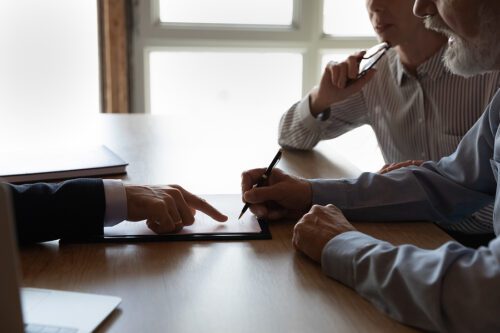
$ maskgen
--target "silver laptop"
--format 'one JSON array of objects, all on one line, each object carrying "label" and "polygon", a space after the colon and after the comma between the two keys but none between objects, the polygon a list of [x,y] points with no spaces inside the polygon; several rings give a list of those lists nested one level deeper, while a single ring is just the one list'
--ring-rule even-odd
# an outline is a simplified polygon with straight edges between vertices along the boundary
[{"label": "silver laptop", "polygon": [[19,281],[20,277],[18,263],[17,245],[14,230],[14,221],[10,193],[6,186],[0,183],[0,300],[0,331],[16,333],[47,332],[61,333],[80,332],[92,332],[118,305],[122,300],[116,297],[43,289],[29,288],[19,288]]}]

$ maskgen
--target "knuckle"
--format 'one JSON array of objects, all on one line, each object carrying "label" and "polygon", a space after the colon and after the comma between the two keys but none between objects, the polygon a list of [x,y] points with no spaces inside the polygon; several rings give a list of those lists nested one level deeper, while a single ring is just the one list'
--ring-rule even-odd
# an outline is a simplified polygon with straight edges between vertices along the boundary
[{"label": "knuckle", "polygon": [[323,208],[323,206],[315,204],[316,205],[313,205],[310,211],[310,212],[314,213],[316,212],[320,212]]}]

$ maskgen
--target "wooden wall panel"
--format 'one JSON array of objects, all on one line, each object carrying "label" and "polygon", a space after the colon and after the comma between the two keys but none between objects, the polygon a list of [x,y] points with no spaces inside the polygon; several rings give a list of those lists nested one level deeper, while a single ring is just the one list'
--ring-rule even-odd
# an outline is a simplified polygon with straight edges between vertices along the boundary
[{"label": "wooden wall panel", "polygon": [[130,84],[129,80],[128,31],[129,17],[127,7],[127,0],[98,0],[99,19],[101,78],[102,113],[130,113]]}]

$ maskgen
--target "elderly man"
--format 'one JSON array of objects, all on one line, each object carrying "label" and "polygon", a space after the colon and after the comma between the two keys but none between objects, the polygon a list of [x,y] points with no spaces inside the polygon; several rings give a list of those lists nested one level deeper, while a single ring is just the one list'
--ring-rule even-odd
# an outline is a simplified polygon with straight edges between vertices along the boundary
[{"label": "elderly man", "polygon": [[[495,96],[483,115],[464,137],[453,154],[436,162],[427,162],[422,165],[395,170],[384,175],[365,173],[355,180],[306,180],[293,178],[275,169],[267,187],[251,189],[262,170],[251,170],[243,175],[244,199],[251,204],[252,211],[269,217],[294,216],[305,212],[313,204],[335,204],[338,208],[330,205],[323,207],[315,205],[295,226],[293,242],[296,248],[320,263],[326,274],[353,288],[379,308],[401,322],[427,330],[453,332],[500,332],[500,237],[490,242],[488,247],[471,249],[454,242],[447,243],[435,250],[424,250],[410,245],[394,246],[359,232],[346,220],[435,220],[456,221],[489,203],[494,202],[494,227],[496,234],[500,235],[500,201],[498,179],[500,168],[500,91]],[[455,73],[466,76],[500,69],[500,45],[497,33],[500,29],[500,0],[415,0],[414,13],[423,18],[426,26],[448,36],[448,47],[444,56],[445,65]]]},{"label": "elderly man", "polygon": [[[380,40],[386,41],[393,46],[376,66],[376,70],[355,83],[346,87],[346,80],[356,78],[360,54],[351,57],[345,62],[328,65],[319,84],[301,101],[292,106],[282,117],[279,130],[279,143],[284,147],[300,149],[312,149],[319,141],[334,138],[362,125],[369,124],[376,134],[385,161],[389,164],[410,160],[407,164],[403,162],[399,167],[409,164],[419,164],[424,160],[437,160],[452,153],[466,132],[470,129],[480,116],[500,85],[500,71],[466,78],[455,75],[446,70],[441,60],[446,47],[446,37],[434,31],[426,29],[421,19],[414,16],[412,10],[414,0],[365,0],[371,23]],[[454,237],[468,245],[485,244],[493,237],[492,218],[493,206],[488,206],[466,218],[452,224],[436,221]],[[383,171],[395,169],[394,164]]]}]

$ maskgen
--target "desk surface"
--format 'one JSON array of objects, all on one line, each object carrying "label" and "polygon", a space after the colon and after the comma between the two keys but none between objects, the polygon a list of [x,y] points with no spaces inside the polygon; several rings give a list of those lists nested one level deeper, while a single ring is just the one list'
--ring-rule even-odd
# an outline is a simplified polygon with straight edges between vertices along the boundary
[{"label": "desk surface", "polygon": [[[97,332],[408,332],[415,331],[388,318],[351,290],[323,275],[319,266],[294,251],[291,242],[293,222],[271,224],[273,240],[265,241],[141,243],[135,244],[87,244],[63,245],[53,241],[21,250],[24,285],[114,295],[123,299],[119,308],[103,324]],[[275,131],[262,129],[257,137],[251,137],[258,123],[249,119],[241,129],[230,126],[231,118],[215,125],[203,119],[138,115],[102,115],[84,119],[62,119],[57,122],[38,123],[31,128],[23,123],[23,134],[5,128],[21,128],[17,120],[10,120],[1,125],[5,130],[0,132],[0,142],[10,142],[14,138],[22,145],[33,146],[34,142],[52,144],[104,143],[130,163],[124,181],[136,183],[177,183],[196,193],[237,193],[240,188],[240,174],[242,170],[267,165],[277,149]],[[306,177],[355,177],[359,172],[354,167],[334,154],[334,147],[326,144],[311,152],[286,152],[279,166],[294,174]],[[430,223],[357,223],[356,227],[362,231],[394,243],[412,243],[425,248],[435,248],[450,238]],[[180,131],[179,123],[190,121],[190,131]]]}]

